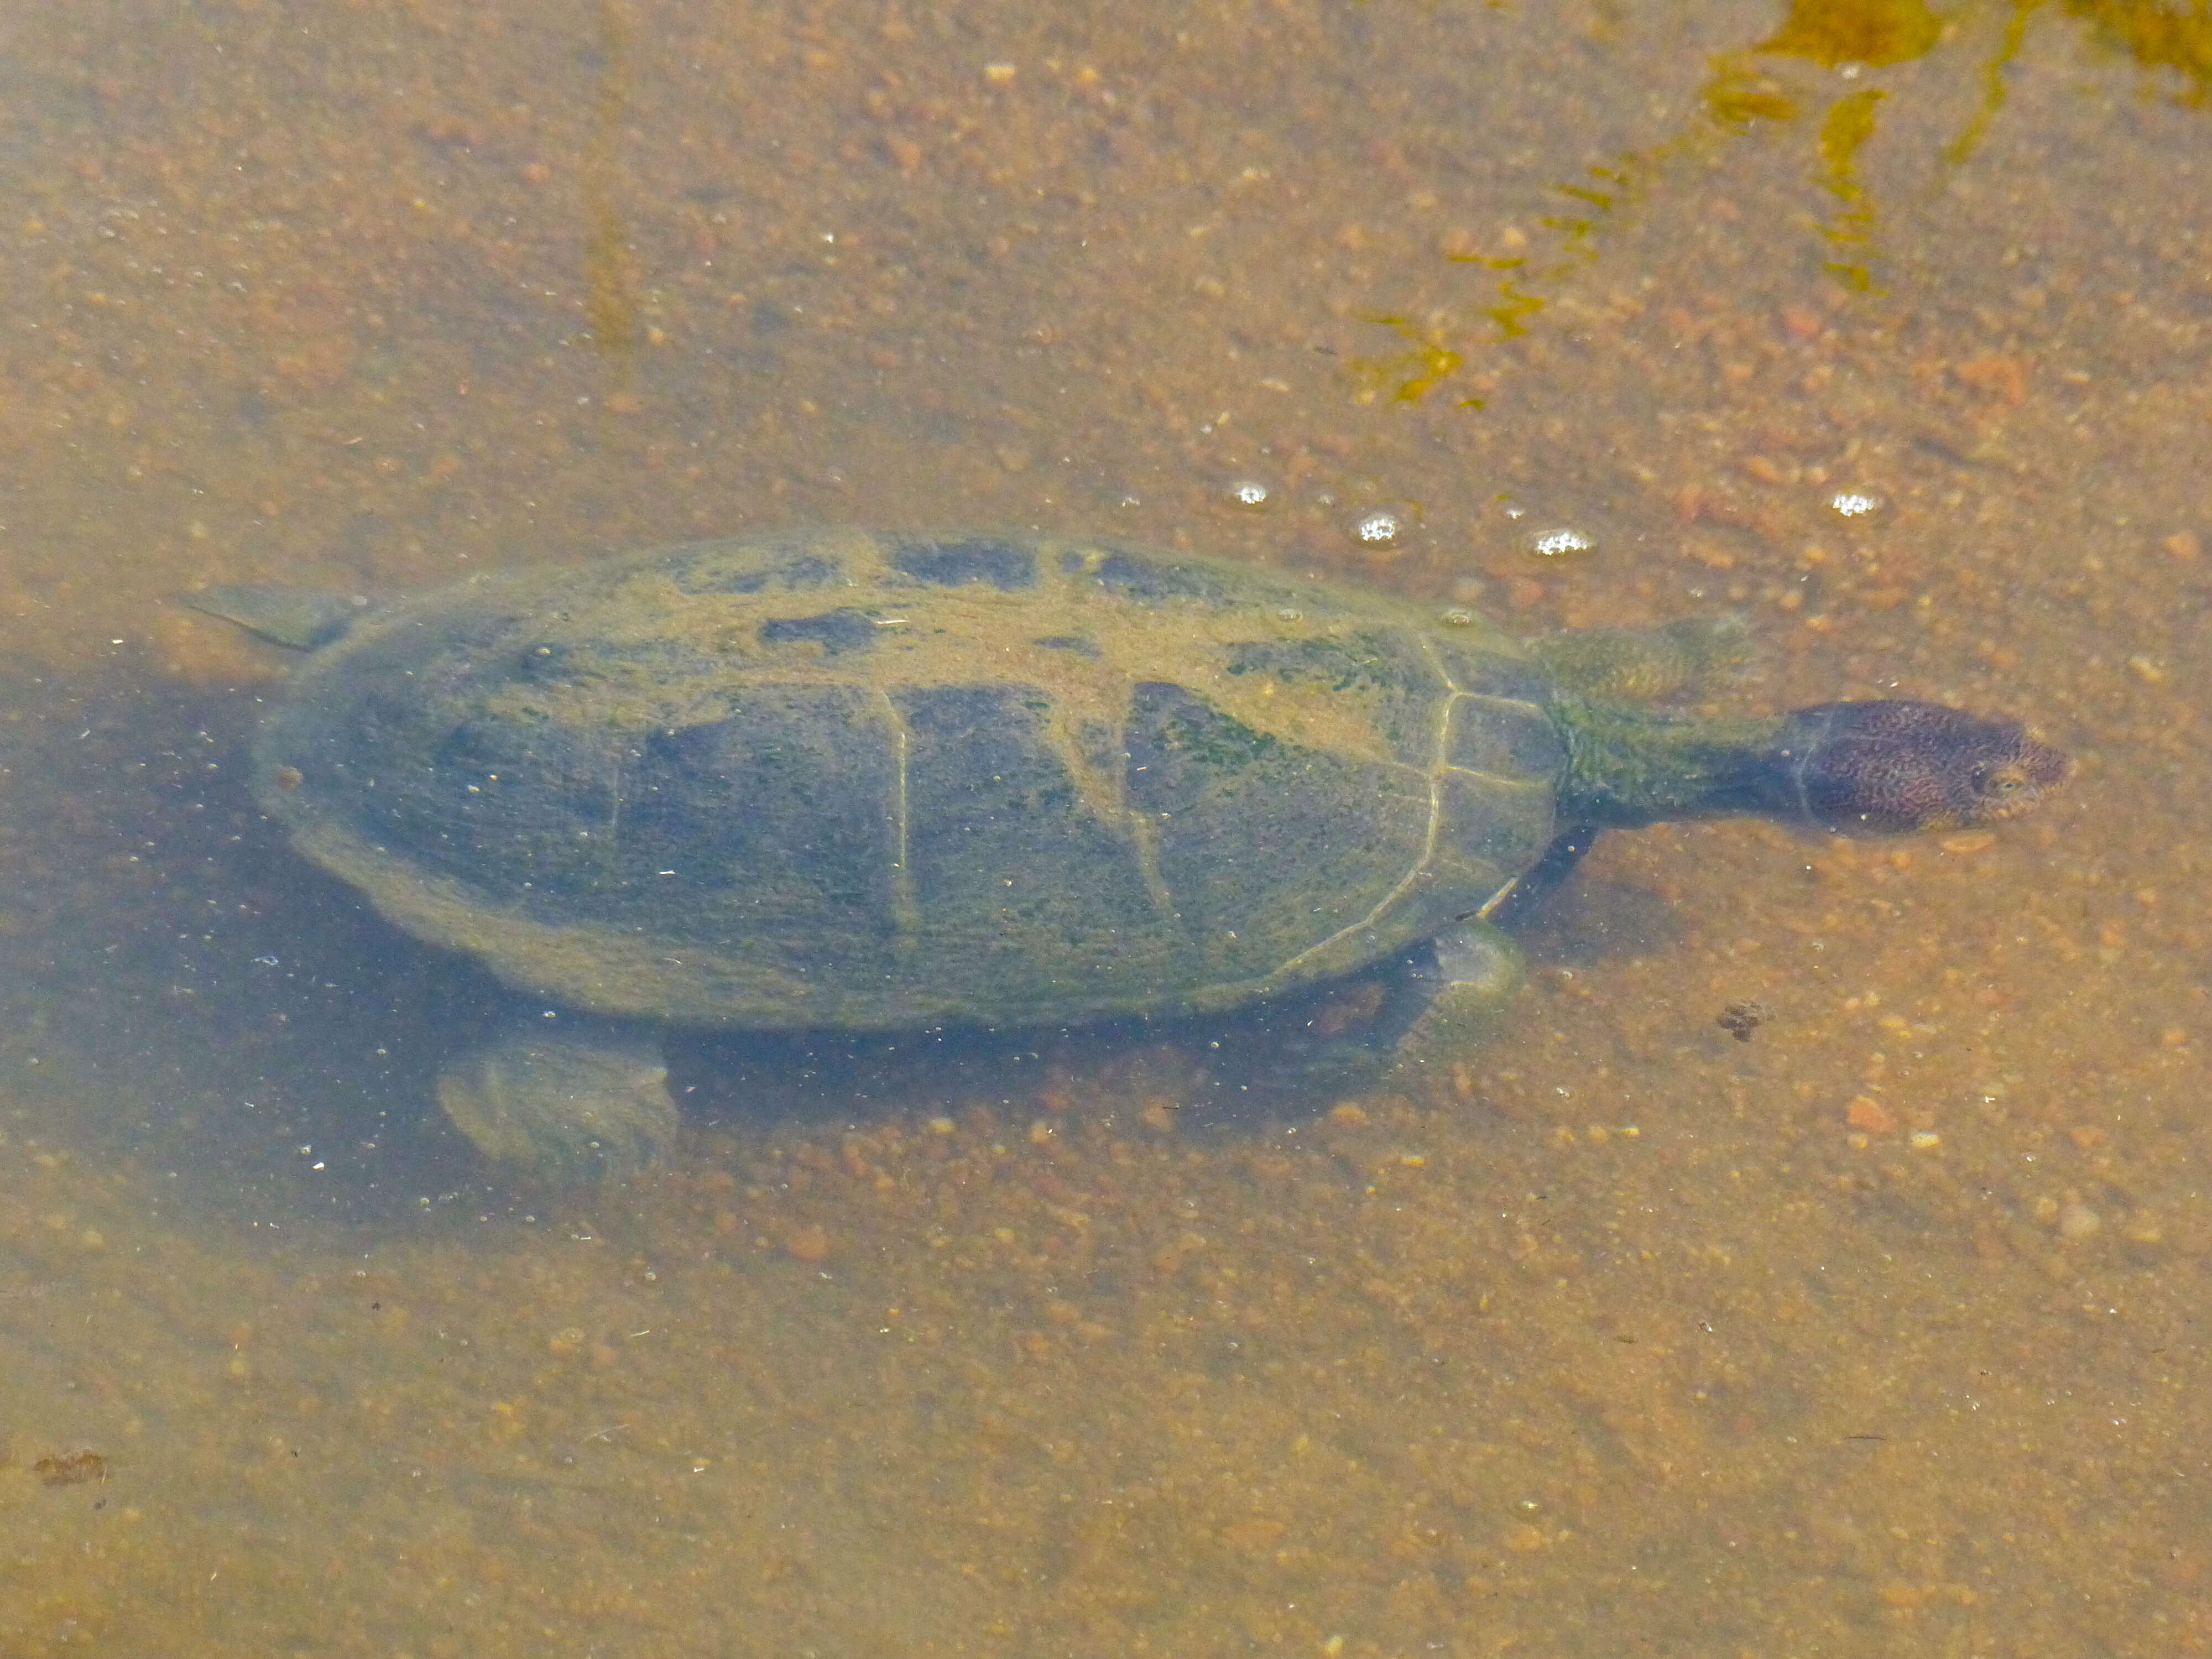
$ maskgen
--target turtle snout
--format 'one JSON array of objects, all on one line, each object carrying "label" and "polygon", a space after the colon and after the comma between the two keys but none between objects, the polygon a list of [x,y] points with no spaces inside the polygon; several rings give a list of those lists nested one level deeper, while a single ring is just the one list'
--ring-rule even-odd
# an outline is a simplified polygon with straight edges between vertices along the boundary
[{"label": "turtle snout", "polygon": [[1972,780],[1973,793],[1980,806],[1975,822],[1995,822],[2016,817],[2030,810],[2045,795],[2063,786],[2070,774],[2073,763],[2064,752],[2031,738],[2013,726],[2014,751],[1977,766]]}]

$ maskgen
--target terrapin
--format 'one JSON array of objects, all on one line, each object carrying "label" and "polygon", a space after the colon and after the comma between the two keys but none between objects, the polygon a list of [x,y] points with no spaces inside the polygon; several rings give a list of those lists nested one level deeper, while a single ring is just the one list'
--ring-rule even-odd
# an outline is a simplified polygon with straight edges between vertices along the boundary
[{"label": "terrapin", "polygon": [[1850,834],[1980,824],[2016,815],[2063,780],[2067,758],[2009,724],[1909,700],[1827,702],[1771,718],[1698,718],[1649,700],[1732,646],[1726,626],[1519,641],[1477,616],[1263,569],[1087,540],[810,530],[665,549],[587,566],[510,570],[389,605],[275,589],[209,589],[191,602],[311,654],[263,720],[254,744],[255,793],[304,855],[355,884],[404,930],[480,959],[529,1001],[506,1031],[445,1066],[438,1100],[485,1156],[559,1179],[627,1175],[662,1158],[678,1130],[659,1044],[662,1027],[893,1030],[951,1024],[1019,1028],[1236,1009],[1367,969],[1387,984],[1386,1011],[1364,1031],[1291,1047],[1336,1083],[1454,1054],[1512,988],[1514,952],[1494,921],[1516,889],[1555,878],[1602,828],[1746,813]]}]

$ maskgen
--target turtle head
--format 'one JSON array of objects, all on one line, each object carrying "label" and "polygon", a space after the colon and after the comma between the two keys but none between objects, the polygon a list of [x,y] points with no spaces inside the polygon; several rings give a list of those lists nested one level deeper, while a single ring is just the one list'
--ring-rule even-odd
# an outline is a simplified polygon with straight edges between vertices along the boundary
[{"label": "turtle head", "polygon": [[1796,710],[1784,719],[1769,760],[1778,774],[1778,805],[1792,816],[1832,830],[1855,834],[1887,834],[1978,826],[2019,816],[2065,781],[2072,765],[2065,753],[2032,738],[2015,722],[1980,718],[1945,706],[1909,699],[1828,702]]}]

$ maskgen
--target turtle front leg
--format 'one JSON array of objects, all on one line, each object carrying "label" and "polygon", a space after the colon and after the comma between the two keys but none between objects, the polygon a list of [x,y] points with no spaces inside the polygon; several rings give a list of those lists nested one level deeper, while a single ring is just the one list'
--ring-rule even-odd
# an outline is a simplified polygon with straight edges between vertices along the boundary
[{"label": "turtle front leg", "polygon": [[1398,994],[1405,1000],[1395,1012],[1402,1024],[1384,1080],[1405,1080],[1463,1058],[1493,1030],[1520,986],[1523,976],[1522,953],[1506,933],[1487,921],[1472,919],[1439,934],[1407,970]]},{"label": "turtle front leg", "polygon": [[1358,976],[1316,1001],[1310,995],[1261,1010],[1211,1045],[1219,1061],[1215,1086],[1301,1097],[1329,1097],[1411,1082],[1433,1067],[1447,1068],[1482,1041],[1510,1001],[1522,980],[1521,954],[1506,933],[1487,921],[1470,919],[1421,944],[1401,959]]},{"label": "turtle front leg", "polygon": [[564,1012],[550,1019],[537,1012],[515,1017],[503,1031],[449,1063],[439,1076],[435,1094],[444,1113],[489,1160],[556,1183],[579,1184],[636,1175],[662,1162],[678,1136],[678,1114],[666,1086],[667,1073],[653,1026]]}]

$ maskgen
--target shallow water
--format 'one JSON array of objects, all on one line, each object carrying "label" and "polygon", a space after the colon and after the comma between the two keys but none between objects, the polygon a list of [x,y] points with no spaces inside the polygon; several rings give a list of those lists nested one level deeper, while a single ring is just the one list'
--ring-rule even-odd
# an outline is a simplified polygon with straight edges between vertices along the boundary
[{"label": "shallow water", "polygon": [[[25,4],[0,33],[0,1650],[179,1653],[2183,1654],[2212,1648],[2212,1403],[2203,1388],[2212,1282],[2212,931],[2204,732],[2212,620],[2212,134],[2203,8],[2017,4],[1397,6],[737,9],[697,4]],[[1911,694],[2025,718],[2079,758],[2070,792],[1999,832],[1856,844],[1734,823],[1610,836],[1540,925],[1517,1020],[1440,1095],[1231,1117],[1185,1110],[1188,1056],[1105,1044],[877,1070],[842,1095],[808,1087],[804,1058],[699,1042],[678,1054],[694,1126],[666,1176],[588,1195],[502,1185],[424,1114],[430,1077],[497,1006],[484,974],[412,945],[282,847],[244,788],[244,744],[281,656],[168,602],[198,583],[285,579],[365,592],[751,527],[836,522],[1050,528],[1215,550],[1491,611],[1529,630],[1737,611],[1760,640],[1744,704]],[[1744,1042],[1717,1022],[1746,1001],[1767,1012]]]}]

